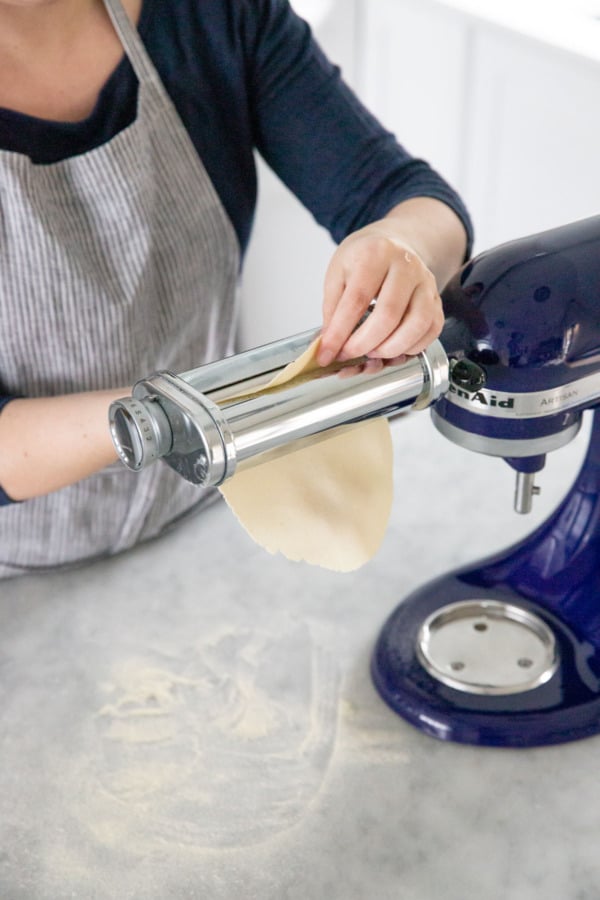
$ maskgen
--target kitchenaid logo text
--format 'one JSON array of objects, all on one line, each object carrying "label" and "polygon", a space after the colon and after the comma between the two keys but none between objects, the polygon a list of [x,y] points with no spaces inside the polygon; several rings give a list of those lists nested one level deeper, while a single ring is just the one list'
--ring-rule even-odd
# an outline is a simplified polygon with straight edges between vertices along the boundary
[{"label": "kitchenaid logo text", "polygon": [[482,391],[473,392],[469,392],[459,388],[450,383],[450,392],[462,399],[487,407],[497,407],[505,409],[510,409],[514,408],[515,397],[505,396],[504,399],[499,399],[495,394],[487,394]]},{"label": "kitchenaid logo text", "polygon": [[600,399],[600,370],[569,383],[545,390],[529,392],[516,392],[513,396],[500,390],[494,393],[488,388],[481,387],[477,390],[470,391],[459,385],[451,382],[448,389],[447,399],[463,409],[467,409],[474,414],[497,418],[534,418],[548,416],[555,416],[567,410],[578,409],[597,404]]}]

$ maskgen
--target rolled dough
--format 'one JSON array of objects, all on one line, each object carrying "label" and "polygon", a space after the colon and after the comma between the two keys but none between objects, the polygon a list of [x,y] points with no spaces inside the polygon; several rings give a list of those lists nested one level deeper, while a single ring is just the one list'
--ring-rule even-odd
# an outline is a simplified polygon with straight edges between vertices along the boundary
[{"label": "rolled dough", "polygon": [[[271,553],[280,552],[290,560],[301,561],[342,572],[352,571],[363,565],[375,555],[385,534],[390,513],[393,487],[393,456],[391,435],[388,420],[383,417],[334,429],[328,437],[237,473],[221,485],[220,491],[242,525],[253,539]],[[318,339],[299,357],[270,382],[267,388],[284,383],[315,368]]]}]

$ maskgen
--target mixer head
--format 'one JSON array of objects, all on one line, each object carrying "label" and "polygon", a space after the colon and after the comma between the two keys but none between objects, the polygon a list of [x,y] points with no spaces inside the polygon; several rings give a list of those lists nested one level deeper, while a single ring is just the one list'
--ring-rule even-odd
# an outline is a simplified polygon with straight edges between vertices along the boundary
[{"label": "mixer head", "polygon": [[431,412],[435,426],[449,439],[468,449],[505,458],[518,473],[517,493],[521,498],[516,505],[519,511],[528,511],[535,488],[532,475],[543,467],[545,454],[568,443],[578,433],[583,411],[600,400],[600,215],[498,246],[475,257],[453,278],[442,295],[447,320],[441,341],[449,357],[451,370],[449,391],[437,401]]}]

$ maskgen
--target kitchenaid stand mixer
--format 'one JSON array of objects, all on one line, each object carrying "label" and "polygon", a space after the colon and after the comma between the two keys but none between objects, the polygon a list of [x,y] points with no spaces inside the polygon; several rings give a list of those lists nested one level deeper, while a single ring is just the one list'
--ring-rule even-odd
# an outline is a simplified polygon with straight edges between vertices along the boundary
[{"label": "kitchenaid stand mixer", "polygon": [[[554,513],[532,534],[505,552],[441,577],[417,590],[399,605],[382,630],[371,662],[375,685],[390,706],[422,730],[436,737],[467,743],[521,747],[570,741],[600,732],[600,413],[595,412],[587,453],[576,480]],[[469,262],[443,293],[448,325],[444,343],[454,365],[450,389],[432,408],[433,421],[442,433],[463,447],[505,458],[517,473],[516,510],[528,512],[535,489],[534,474],[543,467],[545,454],[570,440],[578,430],[583,410],[597,405],[600,397],[600,216],[498,247]]]},{"label": "kitchenaid stand mixer", "polygon": [[[528,513],[546,454],[570,442],[578,432],[584,412],[600,403],[600,216],[501,245],[476,257],[457,274],[442,294],[447,321],[440,339],[418,357],[396,362],[377,373],[358,370],[346,379],[334,368],[256,396],[252,393],[307,346],[314,333],[307,333],[179,375],[160,373],[136,384],[132,396],[116,402],[110,411],[112,438],[124,463],[136,470],[161,458],[189,480],[204,485],[219,484],[237,469],[327,434],[330,429],[375,416],[431,407],[434,424],[442,434],[464,448],[504,458],[516,472],[515,508]],[[600,732],[600,413],[595,413],[587,454],[573,486],[553,514],[528,537],[506,551],[432,581],[401,602],[382,629],[372,659],[372,677],[382,697],[398,713],[431,736],[467,743],[523,747],[577,739]]]}]

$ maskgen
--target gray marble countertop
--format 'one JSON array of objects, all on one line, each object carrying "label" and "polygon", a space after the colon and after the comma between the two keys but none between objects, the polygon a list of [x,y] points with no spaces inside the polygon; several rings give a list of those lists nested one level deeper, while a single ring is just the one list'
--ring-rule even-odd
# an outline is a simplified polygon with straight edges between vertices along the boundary
[{"label": "gray marble countertop", "polygon": [[[269,555],[252,543],[222,503],[162,538],[122,556],[65,572],[16,579],[0,584],[0,895],[3,900],[105,900],[190,898],[268,900],[591,900],[600,897],[600,737],[556,747],[513,751],[455,745],[430,739],[395,715],[379,698],[369,677],[369,658],[381,625],[405,594],[434,575],[507,545],[532,528],[553,506],[577,470],[583,439],[554,454],[542,478],[543,494],[532,517],[518,517],[511,510],[512,476],[505,463],[463,451],[438,436],[425,413],[395,423],[396,482],[392,520],[378,557],[355,574],[339,575]],[[466,546],[463,528],[450,528],[466,516],[477,525]]]}]

